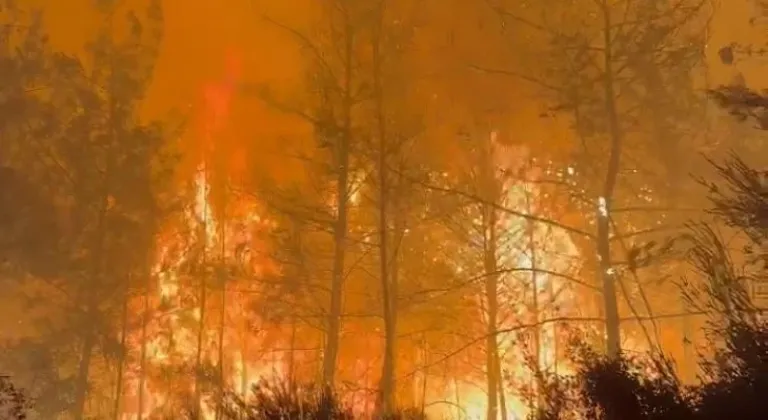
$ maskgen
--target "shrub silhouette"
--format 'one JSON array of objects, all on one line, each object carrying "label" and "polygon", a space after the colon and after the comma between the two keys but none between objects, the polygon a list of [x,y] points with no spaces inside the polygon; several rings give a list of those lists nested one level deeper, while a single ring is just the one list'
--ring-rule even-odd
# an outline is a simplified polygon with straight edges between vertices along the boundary
[{"label": "shrub silhouette", "polygon": [[351,409],[342,403],[338,395],[324,388],[311,385],[298,385],[285,381],[261,381],[254,386],[250,397],[246,399],[232,393],[224,395],[224,419],[231,420],[351,420],[354,418]]},{"label": "shrub silhouette", "polygon": [[724,343],[711,362],[703,363],[703,384],[695,387],[682,386],[670,363],[661,357],[650,356],[645,360],[624,356],[615,361],[585,351],[579,358],[580,370],[571,377],[550,379],[543,408],[530,418],[539,420],[593,419],[598,420],[723,420],[728,419],[751,420],[765,419],[768,408],[768,325],[761,323],[754,325],[734,322],[724,332]]},{"label": "shrub silhouette", "polygon": [[649,355],[645,360],[623,356],[615,360],[606,359],[581,348],[577,360],[582,369],[569,378],[550,378],[544,401],[546,405],[531,417],[542,420],[550,420],[575,418],[595,420],[754,420],[768,418],[768,324],[753,305],[748,292],[749,281],[766,279],[768,268],[768,179],[765,172],[751,168],[736,156],[732,156],[724,165],[713,164],[726,186],[706,182],[713,205],[710,213],[729,227],[741,233],[747,244],[742,251],[747,260],[742,267],[734,267],[726,245],[710,225],[693,225],[685,238],[693,243],[689,253],[693,265],[706,281],[698,290],[688,283],[684,291],[691,301],[698,300],[711,318],[709,345],[714,351],[714,357],[701,364],[701,385],[686,388],[682,386],[670,363],[657,355]]}]

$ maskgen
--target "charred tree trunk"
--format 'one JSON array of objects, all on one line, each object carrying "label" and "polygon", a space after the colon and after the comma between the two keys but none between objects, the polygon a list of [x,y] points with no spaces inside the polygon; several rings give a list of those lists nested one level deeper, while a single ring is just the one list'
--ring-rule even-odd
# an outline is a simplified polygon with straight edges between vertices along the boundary
[{"label": "charred tree trunk", "polygon": [[144,301],[142,315],[141,343],[140,366],[138,389],[138,420],[142,420],[144,412],[144,392],[146,376],[147,348],[147,328],[149,320],[149,298],[151,277],[147,272],[143,299]]},{"label": "charred tree trunk", "polygon": [[288,383],[292,386],[296,385],[295,374],[295,362],[296,342],[297,328],[296,317],[292,315],[291,322],[291,330],[290,343],[288,365]]},{"label": "charred tree trunk", "polygon": [[497,250],[496,213],[494,209],[487,205],[484,208],[485,241],[484,254],[485,288],[486,312],[487,316],[486,327],[486,373],[488,398],[487,405],[487,420],[497,420],[500,412],[499,407],[500,368],[499,364],[497,328],[498,318],[498,283]]},{"label": "charred tree trunk", "polygon": [[695,358],[696,358],[695,351],[693,347],[693,332],[691,328],[691,316],[689,313],[689,306],[682,295],[681,297],[681,303],[683,315],[682,320],[682,328],[683,336],[682,340],[683,350],[683,380],[688,384],[693,383],[696,377],[696,368],[697,364]]},{"label": "charred tree trunk", "polygon": [[240,357],[241,368],[240,383],[241,392],[243,398],[246,398],[248,394],[248,377],[247,354],[249,350],[249,331],[247,318],[243,320],[243,326]]},{"label": "charred tree trunk", "polygon": [[[393,227],[389,245],[390,245],[389,260],[390,268],[388,273],[389,277],[389,321],[387,325],[385,345],[385,360],[390,359],[382,371],[382,390],[386,389],[383,385],[387,385],[392,394],[389,407],[392,414],[396,408],[397,396],[396,391],[398,387],[396,380],[398,344],[397,336],[399,315],[400,246],[402,242],[405,229],[405,223],[403,209],[401,205],[401,193],[390,194],[391,205],[389,209],[392,213],[392,223]],[[402,183],[402,176],[398,176],[395,185],[390,185],[390,192],[399,190]]]},{"label": "charred tree trunk", "polygon": [[120,354],[118,360],[117,374],[113,410],[113,420],[119,420],[121,412],[121,406],[123,390],[123,380],[127,347],[128,315],[129,298],[128,287],[130,281],[127,282],[123,298],[124,298],[121,316],[121,331]]},{"label": "charred tree trunk", "polygon": [[381,381],[379,386],[378,411],[380,417],[387,417],[393,414],[395,409],[395,395],[396,321],[395,289],[389,263],[394,259],[390,245],[390,233],[388,216],[390,211],[390,189],[388,171],[390,148],[384,104],[382,46],[383,41],[382,34],[384,14],[384,1],[378,3],[376,14],[376,21],[373,27],[372,52],[373,85],[376,119],[376,130],[378,138],[378,158],[379,206],[378,210],[379,220],[380,281],[382,289],[382,300],[385,336]]},{"label": "charred tree trunk", "polygon": [[202,383],[201,379],[203,370],[202,361],[205,327],[205,322],[207,299],[207,276],[204,272],[201,276],[199,290],[199,311],[198,332],[196,344],[196,352],[194,370],[193,374],[194,388],[194,419],[199,420],[201,412],[201,403]]},{"label": "charred tree trunk", "polygon": [[194,388],[193,405],[193,416],[194,420],[200,420],[201,413],[202,378],[203,368],[202,363],[205,332],[205,325],[207,301],[208,275],[208,249],[207,226],[209,222],[207,219],[208,215],[208,211],[207,207],[208,199],[207,193],[208,187],[208,164],[203,167],[205,183],[204,188],[205,193],[202,225],[200,228],[200,240],[202,243],[202,249],[200,265],[202,272],[198,273],[200,277],[198,296],[198,306],[199,312],[198,331],[196,345],[196,351],[193,378]]},{"label": "charred tree trunk", "polygon": [[344,21],[344,36],[343,57],[344,63],[343,90],[343,120],[340,134],[336,133],[338,141],[335,145],[335,157],[337,165],[336,186],[336,219],[333,227],[334,237],[334,258],[332,272],[330,307],[327,319],[327,329],[323,352],[322,379],[325,387],[334,388],[336,369],[342,325],[343,295],[345,279],[345,262],[348,225],[349,179],[350,149],[352,138],[352,109],[353,105],[352,88],[354,45],[354,37],[352,25],[349,16],[345,14]]},{"label": "charred tree trunk", "polygon": [[381,416],[385,417],[394,410],[394,375],[396,328],[395,308],[393,303],[394,299],[389,270],[390,255],[389,248],[388,207],[389,198],[386,155],[387,155],[386,138],[383,117],[380,110],[379,135],[379,214],[379,219],[380,279],[382,290],[382,302],[385,334],[384,349],[384,356],[379,394],[379,408]]},{"label": "charred tree trunk", "polygon": [[90,367],[94,348],[96,344],[98,331],[102,319],[98,311],[96,289],[100,287],[104,265],[104,248],[106,243],[107,215],[109,208],[109,176],[111,168],[111,153],[108,153],[106,171],[107,177],[104,181],[96,227],[96,236],[92,245],[93,258],[88,279],[93,283],[85,285],[85,289],[82,294],[85,308],[83,326],[81,350],[75,389],[75,397],[73,413],[74,420],[83,420],[85,415],[85,407],[89,385]]},{"label": "charred tree trunk", "polygon": [[422,357],[421,357],[424,368],[422,372],[422,378],[420,398],[420,410],[422,417],[426,418],[426,401],[428,385],[429,371],[429,354],[427,342],[426,337],[423,336],[421,342],[422,340]]},{"label": "charred tree trunk", "polygon": [[[89,381],[90,366],[94,347],[96,343],[96,332],[93,326],[89,324],[84,333],[81,348],[75,392],[74,419],[81,420],[85,419],[85,408],[87,397]],[[90,308],[87,313],[90,319],[95,319],[95,311]]]},{"label": "charred tree trunk", "polygon": [[224,366],[224,338],[226,322],[226,307],[227,303],[226,276],[222,274],[221,279],[222,284],[220,318],[218,340],[218,360],[217,364],[218,368],[218,384],[219,392],[216,415],[216,420],[220,419],[223,414],[222,409],[223,411],[222,400],[225,389]]},{"label": "charred tree trunk", "polygon": [[[542,365],[544,364],[542,357],[542,327],[540,324],[542,316],[541,311],[539,276],[539,261],[536,237],[536,224],[532,221],[528,221],[527,231],[530,260],[531,276],[532,302],[532,310],[534,318],[533,337],[533,343],[534,383],[535,391],[533,405],[534,411],[545,409],[544,405],[547,397],[544,394],[546,384]],[[526,190],[526,203],[528,214],[533,214],[534,210],[531,190]],[[555,364],[557,359],[556,349],[554,349],[554,358]],[[549,283],[550,292],[552,290],[551,281]],[[553,340],[557,335],[553,334]]]},{"label": "charred tree trunk", "polygon": [[603,187],[602,195],[598,201],[597,212],[597,253],[599,260],[600,277],[602,284],[603,300],[605,320],[606,354],[612,358],[618,357],[621,351],[620,322],[616,292],[615,275],[611,260],[610,233],[610,219],[613,197],[618,175],[623,142],[621,129],[618,117],[613,66],[614,62],[613,56],[611,10],[607,3],[602,3],[604,46],[604,73],[603,78],[605,101],[605,111],[609,126],[610,143],[610,154]]},{"label": "charred tree trunk", "polygon": [[218,359],[217,364],[218,372],[218,391],[215,420],[219,420],[223,415],[223,401],[225,389],[224,366],[224,339],[226,323],[227,287],[228,278],[227,273],[226,234],[226,199],[222,191],[222,210],[223,217],[221,218],[220,229],[221,246],[220,251],[220,264],[218,268],[219,275],[218,278],[221,288],[221,304],[219,316],[218,347]]}]

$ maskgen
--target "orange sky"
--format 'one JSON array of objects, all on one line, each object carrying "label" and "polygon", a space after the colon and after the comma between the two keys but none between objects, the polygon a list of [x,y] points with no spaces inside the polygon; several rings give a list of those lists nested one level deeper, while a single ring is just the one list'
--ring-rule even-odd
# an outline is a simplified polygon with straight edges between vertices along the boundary
[{"label": "orange sky", "polygon": [[[222,77],[228,50],[239,54],[242,61],[244,82],[265,83],[286,90],[295,85],[300,72],[298,50],[286,35],[263,23],[262,18],[264,14],[292,26],[300,27],[306,17],[297,14],[305,0],[268,1],[258,0],[163,0],[165,19],[165,37],[145,111],[148,116],[161,118],[173,111],[186,112],[192,107],[199,110],[206,84],[214,83]],[[77,53],[98,27],[98,21],[91,5],[94,0],[27,0],[32,4],[43,7],[53,47]],[[229,127],[237,127],[236,133],[230,131],[223,135],[245,137],[238,143],[259,147],[251,147],[264,152],[281,137],[296,137],[294,124],[286,124],[285,120],[267,112],[256,100],[239,95],[232,104]],[[267,156],[252,156],[256,164],[274,162]],[[128,0],[140,4],[146,0]],[[193,141],[190,136],[183,141]]]},{"label": "orange sky", "polygon": [[[154,91],[151,107],[156,110],[182,105],[186,101],[190,101],[207,75],[215,73],[221,61],[221,51],[230,44],[243,48],[248,77],[257,80],[284,80],[296,75],[297,50],[287,37],[261,22],[261,16],[265,13],[281,21],[300,26],[307,16],[301,16],[302,4],[308,0],[164,0],[166,23],[166,40],[156,79],[158,86]],[[80,47],[97,25],[91,6],[92,0],[26,0],[31,4],[44,6],[52,41],[58,46],[71,51]],[[718,0],[721,4],[715,21],[711,44],[718,47],[729,40],[740,41],[754,40],[760,33],[759,28],[751,27],[748,23],[752,0]]]},{"label": "orange sky", "polygon": [[[223,70],[225,51],[230,50],[240,52],[243,63],[243,76],[247,82],[268,83],[287,92],[295,86],[300,74],[298,48],[288,35],[263,22],[261,17],[265,13],[276,20],[295,27],[306,25],[307,0],[163,0],[166,20],[165,38],[154,81],[146,107],[147,112],[153,116],[161,117],[174,109],[186,109],[200,100],[205,84],[217,79]],[[259,153],[250,157],[256,164],[268,165],[276,160],[269,155],[276,145],[284,146],[287,137],[298,137],[295,124],[287,124],[285,118],[277,118],[252,98],[239,95],[232,105],[230,127],[237,127],[225,135],[242,137],[241,144],[248,144]],[[93,0],[26,0],[45,9],[52,42],[58,47],[73,52],[79,50],[98,25],[91,6]],[[721,2],[712,33],[711,51],[715,54],[719,47],[730,41],[743,42],[756,39],[759,30],[747,24],[751,10],[750,0],[712,0]],[[541,137],[543,127],[536,128],[537,105],[520,98],[510,98],[515,105],[509,119],[521,138]],[[731,70],[715,65],[712,75],[715,83],[730,79]],[[760,79],[760,71],[753,68],[744,72],[749,83],[765,86],[767,81]],[[528,131],[520,134],[520,126]],[[147,0],[128,0],[135,3]],[[444,0],[448,3],[460,0]]]}]

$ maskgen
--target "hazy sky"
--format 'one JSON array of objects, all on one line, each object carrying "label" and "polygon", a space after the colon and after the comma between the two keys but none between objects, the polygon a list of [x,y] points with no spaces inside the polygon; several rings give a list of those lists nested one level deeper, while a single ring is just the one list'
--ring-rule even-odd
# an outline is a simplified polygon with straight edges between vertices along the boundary
[{"label": "hazy sky", "polygon": [[[186,109],[190,106],[199,106],[205,85],[222,78],[226,54],[237,54],[243,63],[242,75],[246,82],[269,82],[273,86],[289,88],[294,85],[300,74],[298,50],[294,41],[288,36],[263,21],[262,16],[267,14],[275,19],[295,27],[301,27],[308,20],[306,0],[164,0],[166,22],[164,43],[147,106],[149,115],[161,116],[173,109]],[[31,3],[44,6],[52,41],[59,47],[71,51],[77,51],[98,25],[90,5],[93,0],[25,0]],[[278,120],[254,100],[239,95],[233,104],[230,126],[236,126],[237,130],[226,135],[245,137],[243,143],[264,145],[282,143],[281,136],[296,137],[291,131],[296,124],[285,124],[285,120]],[[713,21],[713,31],[711,35],[711,58],[716,58],[716,50],[731,41],[744,42],[756,39],[760,31],[747,23],[752,9],[751,0],[711,0],[722,3]],[[715,83],[728,80],[733,70],[713,65],[712,79]],[[748,82],[757,85],[768,85],[767,80],[760,80],[758,71],[753,68],[745,72]],[[537,113],[532,107],[530,112],[519,111],[517,120]],[[262,163],[267,164],[275,160],[263,156]],[[449,2],[477,0],[445,0]],[[138,3],[147,0],[127,0]]]}]

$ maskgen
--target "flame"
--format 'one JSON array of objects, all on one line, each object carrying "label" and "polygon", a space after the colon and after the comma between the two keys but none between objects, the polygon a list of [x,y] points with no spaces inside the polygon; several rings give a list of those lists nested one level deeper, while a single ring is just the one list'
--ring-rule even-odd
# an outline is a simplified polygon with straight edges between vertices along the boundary
[{"label": "flame", "polygon": [[[247,352],[247,348],[261,345],[266,337],[252,332],[250,325],[265,323],[250,316],[251,295],[258,290],[247,279],[262,276],[275,268],[264,256],[259,234],[270,229],[270,221],[260,216],[257,204],[250,200],[239,198],[221,209],[219,217],[212,202],[212,189],[208,156],[218,152],[214,140],[226,122],[239,70],[239,62],[234,55],[229,57],[224,78],[204,88],[203,126],[203,154],[191,181],[193,193],[190,205],[179,220],[171,221],[157,240],[158,253],[151,277],[154,285],[132,304],[145,330],[134,334],[129,340],[135,353],[126,380],[123,413],[123,419],[147,418],[155,413],[174,414],[191,402],[198,348],[198,332],[203,317],[200,351],[203,363],[222,370],[225,386],[243,394],[262,377],[285,374],[285,362],[281,356],[268,360],[254,360]],[[204,285],[208,299],[205,306],[200,306],[201,276],[210,277],[211,264],[218,265],[225,287]],[[216,417],[211,404],[202,404],[202,415],[206,420]],[[244,275],[227,274],[231,265],[239,267]],[[225,351],[219,355],[219,341]]]},{"label": "flame", "polygon": [[[532,223],[522,217],[499,214],[498,228],[501,237],[497,260],[500,268],[515,268],[521,271],[500,275],[497,291],[500,309],[498,330],[512,329],[521,324],[533,325],[544,320],[578,313],[578,298],[572,284],[561,278],[546,273],[576,274],[579,269],[579,253],[567,232],[539,223]],[[500,355],[506,419],[525,419],[537,404],[536,399],[514,391],[522,385],[536,392],[536,370],[546,373],[570,374],[574,371],[565,358],[563,333],[555,322],[539,325],[537,331],[532,328],[523,329],[518,333],[501,333],[495,341]],[[537,167],[528,167],[529,154],[525,148],[516,149],[503,146],[496,141],[495,133],[491,133],[492,160],[497,169],[495,173],[506,192],[501,204],[522,214],[537,214],[545,210],[541,205],[544,195],[535,182],[540,173]],[[430,413],[439,418],[444,416],[472,419],[486,419],[488,407],[488,391],[474,383],[484,383],[484,376],[475,376],[473,381],[456,381],[441,394],[434,395],[434,400],[455,401],[454,407],[441,406]],[[537,349],[524,339],[534,333],[539,335]],[[477,306],[484,309],[485,294],[478,291],[476,298]],[[539,306],[538,313],[532,313],[530,302],[534,292]],[[524,169],[527,181],[516,180],[507,175],[520,173]],[[529,363],[530,353],[538,354],[538,367]],[[486,313],[481,309],[479,317],[484,325],[488,322]],[[534,263],[535,254],[535,269],[546,271],[533,273]],[[475,223],[481,225],[479,218]]]},{"label": "flame", "polygon": [[[212,202],[211,170],[207,156],[216,152],[215,137],[226,122],[239,71],[239,61],[231,57],[222,81],[206,86],[203,130],[204,152],[191,179],[193,193],[189,208],[178,221],[173,221],[158,238],[158,251],[150,291],[131,304],[139,317],[149,308],[146,331],[133,335],[129,341],[134,349],[145,349],[143,364],[138,350],[134,352],[125,387],[124,420],[146,418],[153,413],[178,413],[179,396],[191,396],[196,377],[189,372],[195,367],[198,349],[198,326],[202,324],[202,342],[200,348],[203,362],[221,370],[225,387],[244,395],[261,379],[286,378],[293,374],[293,363],[284,352],[271,351],[272,357],[260,358],[252,349],[289,346],[279,328],[253,313],[251,294],[262,291],[252,280],[280,270],[264,254],[265,245],[259,238],[274,225],[259,212],[259,203],[238,196],[224,207]],[[520,387],[536,388],[534,371],[572,373],[574,368],[565,361],[562,325],[547,322],[538,328],[538,348],[534,348],[526,337],[532,334],[531,328],[498,335],[496,344],[500,354],[506,414],[509,420],[525,418],[538,403],[514,390]],[[499,330],[512,329],[521,324],[534,324],[545,319],[579,314],[579,294],[571,283],[558,276],[520,271],[501,275],[497,291],[500,298]],[[579,269],[579,253],[567,232],[517,217],[501,217],[498,228],[511,244],[499,250],[500,266],[543,270],[576,275]],[[488,406],[483,374],[452,372],[442,382],[434,381],[424,397],[430,415],[485,420]],[[534,182],[522,182],[504,178],[504,205],[521,213],[540,213],[544,194]],[[376,342],[379,331],[359,331],[354,335],[367,346],[361,353],[368,356],[345,361],[361,387],[375,388],[375,379],[370,374],[376,358],[367,354],[374,351],[368,342]],[[200,274],[193,268],[208,270],[207,264],[236,265],[248,275],[229,274],[221,289],[206,287],[208,301],[204,307],[199,304]],[[518,156],[529,157],[528,153],[500,147],[492,136],[495,147],[494,163],[502,169],[498,175],[524,167]],[[374,400],[371,394],[353,394],[349,400],[358,414],[371,414]],[[361,201],[359,185],[353,185],[349,195],[353,205]],[[203,404],[204,419],[216,418],[212,406]],[[541,306],[536,314],[532,312],[529,302],[534,293]],[[526,362],[531,352],[539,355],[537,367]],[[361,183],[363,172],[353,174],[353,184]],[[482,294],[478,293],[475,300],[478,308],[484,307]],[[456,267],[457,271],[470,276],[470,267]],[[478,309],[478,321],[487,322],[484,312]],[[329,207],[335,207],[335,197],[329,197]],[[540,170],[531,170],[530,177],[538,177]],[[357,327],[350,321],[346,333]],[[178,368],[185,370],[186,376],[173,371]],[[430,404],[443,400],[452,404]],[[515,236],[530,231],[530,236]],[[219,353],[220,340],[224,351]]]}]

